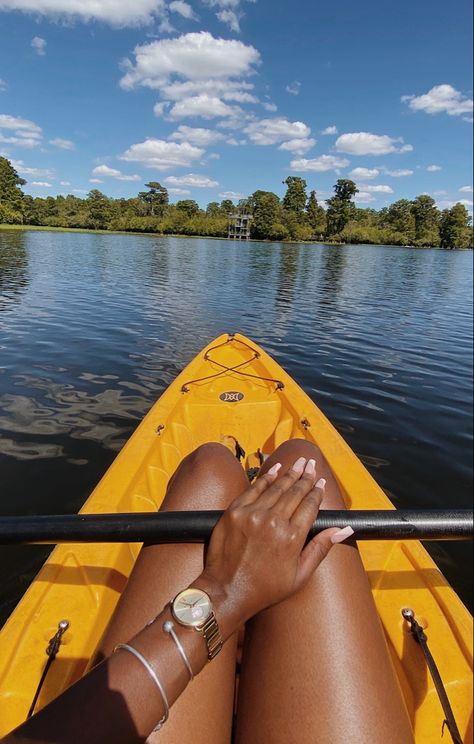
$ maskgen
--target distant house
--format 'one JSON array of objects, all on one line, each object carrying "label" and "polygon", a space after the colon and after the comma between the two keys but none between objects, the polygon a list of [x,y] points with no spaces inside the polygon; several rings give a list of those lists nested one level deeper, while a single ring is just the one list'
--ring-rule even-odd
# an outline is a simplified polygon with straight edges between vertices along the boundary
[{"label": "distant house", "polygon": [[238,210],[237,212],[229,214],[228,238],[235,240],[250,240],[250,224],[252,219],[252,215]]}]

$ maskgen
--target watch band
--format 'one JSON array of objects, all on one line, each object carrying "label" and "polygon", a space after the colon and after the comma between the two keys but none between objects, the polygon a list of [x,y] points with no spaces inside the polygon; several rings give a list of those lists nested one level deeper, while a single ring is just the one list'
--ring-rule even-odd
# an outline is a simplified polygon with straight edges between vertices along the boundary
[{"label": "watch band", "polygon": [[211,611],[211,613],[207,620],[200,626],[198,626],[197,630],[202,633],[207,645],[208,655],[208,660],[210,661],[215,658],[222,648],[223,647],[223,643],[219,628],[214,611]]}]

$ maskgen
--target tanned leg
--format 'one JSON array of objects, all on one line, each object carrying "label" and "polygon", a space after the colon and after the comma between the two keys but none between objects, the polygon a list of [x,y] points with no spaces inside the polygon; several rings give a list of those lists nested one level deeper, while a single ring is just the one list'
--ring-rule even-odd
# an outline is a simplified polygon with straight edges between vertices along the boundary
[{"label": "tanned leg", "polygon": [[[390,659],[367,579],[355,543],[333,546],[329,555],[318,568],[310,582],[299,594],[260,614],[247,624],[239,692],[236,743],[241,744],[348,744],[411,744],[413,736],[408,716]],[[344,509],[345,505],[335,480],[319,449],[305,440],[293,440],[280,446],[264,464],[264,472],[276,462],[282,462],[281,474],[299,457],[315,458],[318,477],[324,477],[327,482],[322,509]]]},{"label": "tanned leg", "polygon": [[[142,549],[100,649],[101,654],[109,655],[117,643],[127,641],[164,607],[181,589],[185,588],[201,573],[203,565],[203,546],[187,544],[149,546]],[[219,655],[188,687],[173,707],[168,721],[162,730],[148,740],[168,744],[181,744],[189,739],[195,744],[226,744],[230,742],[234,696],[236,646],[237,638],[228,641]],[[242,467],[228,449],[219,444],[205,444],[185,458],[171,480],[161,510],[166,511],[224,509],[249,485]],[[184,664],[176,652],[176,665]]]}]

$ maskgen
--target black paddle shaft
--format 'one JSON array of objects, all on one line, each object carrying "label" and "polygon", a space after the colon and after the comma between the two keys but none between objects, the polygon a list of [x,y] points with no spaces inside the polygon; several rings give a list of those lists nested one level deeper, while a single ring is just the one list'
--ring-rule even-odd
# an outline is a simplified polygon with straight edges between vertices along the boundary
[{"label": "black paddle shaft", "polygon": [[[23,516],[0,517],[0,544],[6,545],[11,544],[106,543],[138,542],[155,543],[197,543],[206,542],[221,515],[222,511],[132,513]],[[473,510],[392,510],[336,511],[326,510],[320,512],[309,534],[309,538],[329,527],[343,528],[349,525],[353,528],[356,540],[395,540],[399,539],[438,540],[468,540],[473,538]]]}]

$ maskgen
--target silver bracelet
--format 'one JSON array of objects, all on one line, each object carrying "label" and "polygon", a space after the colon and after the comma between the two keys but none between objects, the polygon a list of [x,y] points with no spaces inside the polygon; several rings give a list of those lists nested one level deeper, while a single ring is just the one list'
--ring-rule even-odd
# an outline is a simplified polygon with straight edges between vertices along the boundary
[{"label": "silver bracelet", "polygon": [[166,722],[169,716],[169,704],[168,699],[160,679],[151,665],[141,653],[133,647],[128,644],[119,643],[114,649],[114,652],[121,649],[128,651],[140,661],[157,687],[160,693],[165,711],[163,716],[153,730],[153,732],[159,731]]},{"label": "silver bracelet", "polygon": [[186,667],[190,677],[191,682],[194,678],[194,674],[188,658],[182,645],[174,629],[174,625],[171,620],[166,620],[163,625],[163,630],[172,638],[176,645],[178,651]]}]

